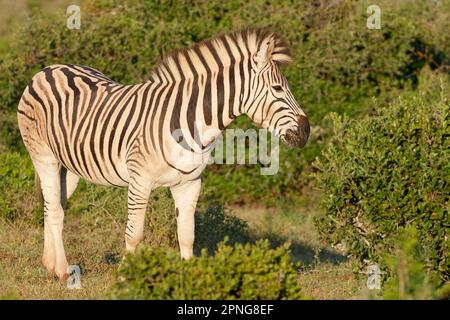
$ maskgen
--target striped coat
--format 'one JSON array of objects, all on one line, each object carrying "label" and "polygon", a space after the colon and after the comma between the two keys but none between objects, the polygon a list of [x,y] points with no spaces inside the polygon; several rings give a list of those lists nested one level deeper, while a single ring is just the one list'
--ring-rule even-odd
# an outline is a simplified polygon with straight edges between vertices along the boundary
[{"label": "striped coat", "polygon": [[[127,249],[132,252],[143,237],[143,225],[147,202],[151,190],[160,186],[170,187],[176,206],[179,244],[182,258],[191,258],[194,239],[194,214],[200,188],[200,176],[207,163],[210,147],[215,138],[239,115],[246,114],[257,124],[278,135],[287,145],[301,147],[306,143],[309,133],[309,124],[305,114],[294,99],[286,79],[280,72],[279,64],[291,59],[284,44],[275,34],[262,30],[248,30],[217,37],[173,53],[155,66],[148,81],[134,85],[123,85],[115,82],[100,72],[88,67],[77,65],[52,65],[37,73],[25,89],[18,107],[18,121],[23,140],[33,162],[44,201],[44,247],[43,262],[49,272],[55,272],[63,281],[67,276],[67,262],[62,241],[63,204],[75,189],[80,177],[97,184],[128,186],[128,220],[125,235]],[[204,162],[183,161],[173,156],[180,146],[189,153],[203,155]]]}]

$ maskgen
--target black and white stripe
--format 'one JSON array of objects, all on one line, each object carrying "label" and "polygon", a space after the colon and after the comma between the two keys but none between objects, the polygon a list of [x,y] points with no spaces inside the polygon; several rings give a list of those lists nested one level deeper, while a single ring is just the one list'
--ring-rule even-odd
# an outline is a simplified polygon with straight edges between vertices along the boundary
[{"label": "black and white stripe", "polygon": [[[205,129],[224,130],[238,115],[247,114],[256,123],[280,136],[288,145],[303,146],[306,142],[309,132],[309,125],[305,115],[290,92],[286,78],[281,73],[278,65],[291,59],[283,42],[273,33],[263,30],[247,30],[214,38],[173,53],[159,62],[152,71],[148,82],[132,85],[123,85],[115,82],[95,69],[78,65],[52,65],[36,74],[25,89],[19,104],[18,117],[21,134],[43,185],[45,203],[53,202],[49,189],[65,189],[48,177],[67,169],[69,184],[65,188],[68,197],[75,188],[79,177],[98,184],[129,187],[129,220],[127,226],[127,247],[133,248],[142,239],[143,218],[149,193],[157,186],[172,186],[176,204],[176,190],[197,181],[205,165],[179,163],[170,156],[175,146],[180,145],[193,152],[207,149],[214,137],[208,137],[203,134]],[[179,223],[190,209],[183,208],[186,204],[180,199],[177,208],[180,212]],[[58,205],[53,203],[53,209],[46,209],[46,215],[60,215]],[[173,132],[183,129],[183,137],[173,138]],[[182,238],[179,245],[185,258],[193,253],[183,253]],[[193,194],[191,204],[195,203],[198,195]],[[179,236],[183,231],[183,227],[179,227]]]}]

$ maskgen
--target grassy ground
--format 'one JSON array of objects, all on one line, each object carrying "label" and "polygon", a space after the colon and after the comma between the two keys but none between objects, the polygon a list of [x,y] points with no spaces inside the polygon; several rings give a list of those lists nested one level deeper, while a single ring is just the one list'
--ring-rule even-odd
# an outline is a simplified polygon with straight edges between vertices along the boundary
[{"label": "grassy ground", "polygon": [[[80,265],[82,272],[82,290],[69,290],[53,278],[49,278],[40,261],[43,244],[43,228],[31,219],[18,219],[13,223],[6,220],[0,221],[0,298],[36,299],[108,299],[108,291],[113,279],[113,274],[117,267],[123,250],[123,236],[126,214],[113,214],[103,209],[97,201],[81,208],[75,203],[77,196],[75,197],[66,213],[64,236],[66,251],[69,263]],[[357,277],[352,273],[350,261],[319,242],[312,224],[312,218],[316,212],[303,208],[276,211],[260,208],[234,208],[230,211],[240,219],[247,221],[253,238],[268,238],[275,244],[290,241],[294,260],[302,262],[302,268],[299,273],[299,280],[306,295],[319,299],[362,299],[368,296],[365,290],[364,279]],[[146,233],[151,233],[147,228]]]},{"label": "grassy ground", "polygon": [[107,298],[107,289],[111,283],[113,272],[117,268],[118,254],[122,248],[123,230],[124,225],[119,226],[114,219],[106,214],[96,217],[88,213],[81,215],[66,214],[64,236],[68,262],[79,265],[82,269],[82,290],[69,290],[53,278],[49,278],[40,261],[43,245],[43,228],[33,223],[17,221],[10,223],[4,220],[0,222],[0,296],[4,298],[8,297],[22,299],[102,299]]}]

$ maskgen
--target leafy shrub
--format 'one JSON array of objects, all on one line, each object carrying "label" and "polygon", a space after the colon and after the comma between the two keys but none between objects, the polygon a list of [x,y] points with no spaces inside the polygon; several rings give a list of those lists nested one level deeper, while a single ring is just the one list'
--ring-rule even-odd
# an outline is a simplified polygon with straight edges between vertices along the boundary
[{"label": "leafy shrub", "polygon": [[187,261],[181,259],[178,252],[169,249],[143,247],[136,255],[128,255],[122,263],[117,273],[116,282],[113,288],[112,297],[122,299],[299,299],[303,298],[298,282],[296,269],[290,258],[287,246],[276,249],[270,249],[267,241],[260,241],[255,244],[237,244],[233,247],[225,244],[220,244],[214,256],[209,256],[204,249],[201,256],[193,258]]},{"label": "leafy shrub", "polygon": [[36,203],[34,195],[34,170],[32,166],[31,161],[28,155],[15,152],[5,152],[0,154],[0,218],[14,219],[18,217],[31,216],[36,206]]},{"label": "leafy shrub", "polygon": [[449,279],[449,235],[450,225],[449,214],[450,192],[450,116],[448,98],[443,94],[449,87],[444,87],[441,98],[428,100],[423,97],[401,98],[387,108],[377,107],[374,115],[358,120],[350,120],[333,114],[334,133],[326,149],[315,162],[317,185],[322,195],[321,203],[326,213],[316,219],[316,225],[323,239],[335,244],[341,243],[348,253],[356,256],[361,260],[379,261],[381,256],[393,248],[397,234],[406,226],[414,226],[418,230],[420,244],[423,248],[427,267],[439,273],[441,279],[445,281]]},{"label": "leafy shrub", "polygon": [[[417,77],[424,67],[448,71],[448,54],[450,10],[447,1],[439,4],[425,1],[379,1],[382,11],[382,30],[369,30],[366,25],[368,1],[334,1],[322,6],[310,1],[271,0],[267,1],[221,0],[195,2],[195,6],[188,1],[133,1],[102,0],[82,2],[82,26],[80,30],[67,30],[65,12],[49,15],[37,13],[24,23],[6,53],[0,57],[0,95],[2,99],[0,111],[14,112],[22,91],[34,73],[48,65],[56,63],[74,63],[88,65],[100,70],[119,82],[133,83],[145,80],[159,55],[223,32],[250,26],[270,26],[284,36],[291,45],[295,62],[285,70],[294,94],[309,115],[312,123],[322,134],[315,134],[304,150],[281,148],[279,173],[273,176],[259,176],[259,166],[211,166],[206,173],[205,186],[214,190],[215,196],[232,203],[255,203],[275,205],[281,196],[285,202],[294,201],[304,191],[311,162],[321,150],[321,142],[327,134],[327,124],[322,120],[329,111],[346,112],[350,114],[365,113],[370,106],[366,99],[380,95],[387,100],[401,89],[417,85]],[[12,146],[17,142],[17,128],[14,121],[0,124],[9,135],[2,143]],[[241,125],[249,126],[249,120],[244,118]]]},{"label": "leafy shrub", "polygon": [[393,253],[385,257],[383,261],[387,266],[390,272],[390,276],[384,284],[383,293],[384,299],[394,300],[419,299],[421,300],[441,298],[449,294],[450,285],[448,284],[439,288],[432,274],[428,273],[425,267],[425,260],[423,256],[423,249],[420,244],[417,230],[413,227],[406,227],[397,238],[397,243]]}]

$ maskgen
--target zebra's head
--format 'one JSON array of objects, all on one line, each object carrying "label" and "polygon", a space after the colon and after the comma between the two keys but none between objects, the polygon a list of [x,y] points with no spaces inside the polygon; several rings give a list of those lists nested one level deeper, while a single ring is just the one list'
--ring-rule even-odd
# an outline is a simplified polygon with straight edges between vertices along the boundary
[{"label": "zebra's head", "polygon": [[250,86],[251,98],[246,108],[247,115],[257,124],[278,136],[287,145],[293,147],[303,147],[306,143],[308,139],[310,131],[310,127],[308,119],[305,113],[296,101],[289,87],[287,80],[280,70],[279,64],[290,62],[291,58],[286,47],[281,40],[272,33],[266,33],[259,36],[255,44],[254,52],[251,58],[251,69],[252,74]]}]

